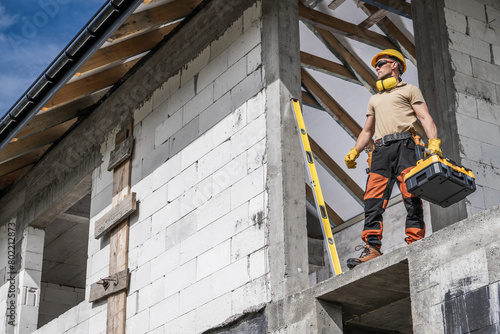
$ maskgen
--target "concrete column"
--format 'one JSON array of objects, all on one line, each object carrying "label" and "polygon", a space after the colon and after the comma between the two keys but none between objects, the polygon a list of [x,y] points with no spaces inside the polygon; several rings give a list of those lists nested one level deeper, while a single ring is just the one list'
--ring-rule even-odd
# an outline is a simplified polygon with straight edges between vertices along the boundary
[{"label": "concrete column", "polygon": [[[412,3],[412,9],[419,74],[419,83],[429,109],[438,129],[438,136],[442,141],[442,150],[444,155],[460,164],[459,136],[457,131],[455,89],[453,82],[453,70],[451,66],[450,54],[448,46],[448,32],[444,17],[444,0],[423,0]],[[463,219],[467,217],[465,203],[462,201],[447,208],[443,208],[431,204],[431,216],[432,230],[436,231]]]},{"label": "concrete column", "polygon": [[29,227],[24,232],[21,247],[21,267],[18,276],[17,315],[15,334],[26,334],[34,332],[37,328],[40,296],[42,269],[44,240],[45,234],[45,230]]},{"label": "concrete column", "polygon": [[262,0],[263,23],[262,36],[262,52],[266,86],[267,158],[268,219],[270,256],[270,280],[271,296],[273,301],[284,301],[275,306],[281,309],[269,313],[269,328],[271,332],[286,324],[289,316],[286,311],[288,309],[286,297],[308,288],[308,274],[306,216],[304,177],[304,163],[301,152],[290,100],[293,97],[300,97],[300,67],[298,13],[298,4],[296,0]]}]

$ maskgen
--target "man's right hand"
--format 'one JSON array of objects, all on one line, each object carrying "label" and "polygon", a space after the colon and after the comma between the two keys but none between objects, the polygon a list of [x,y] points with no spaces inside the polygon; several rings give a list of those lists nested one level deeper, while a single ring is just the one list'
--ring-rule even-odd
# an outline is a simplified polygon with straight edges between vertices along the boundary
[{"label": "man's right hand", "polygon": [[357,163],[355,161],[359,156],[359,152],[356,148],[352,148],[347,155],[346,155],[344,160],[345,160],[346,165],[349,169],[353,169],[356,168]]}]

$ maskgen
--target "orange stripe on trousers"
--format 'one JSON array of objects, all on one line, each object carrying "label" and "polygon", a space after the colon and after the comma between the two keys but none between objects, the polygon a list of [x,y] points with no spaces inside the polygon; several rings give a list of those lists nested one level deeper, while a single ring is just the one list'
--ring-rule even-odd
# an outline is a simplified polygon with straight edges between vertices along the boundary
[{"label": "orange stripe on trousers", "polygon": [[371,198],[382,198],[387,184],[388,180],[387,178],[381,175],[374,173],[369,173],[369,176],[365,194],[364,198],[365,200]]}]

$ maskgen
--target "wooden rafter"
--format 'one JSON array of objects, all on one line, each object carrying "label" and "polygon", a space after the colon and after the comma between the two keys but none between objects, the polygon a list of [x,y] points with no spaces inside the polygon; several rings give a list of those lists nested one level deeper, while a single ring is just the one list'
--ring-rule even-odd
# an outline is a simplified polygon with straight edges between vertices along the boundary
[{"label": "wooden rafter", "polygon": [[358,79],[348,70],[343,65],[305,52],[300,53],[301,64],[303,67],[313,69],[339,78],[347,81],[361,85]]},{"label": "wooden rafter", "polygon": [[[415,66],[417,65],[416,58],[416,50],[414,45],[404,33],[389,19],[389,18],[385,17],[377,22],[377,25],[396,46],[400,49],[404,56],[410,60]],[[359,8],[363,10],[367,15],[374,15],[380,9],[372,5],[364,3],[360,0],[355,0]]]},{"label": "wooden rafter", "polygon": [[104,90],[84,97],[59,107],[49,110],[51,111],[42,112],[33,117],[22,129],[17,135],[16,139],[21,139],[32,134],[39,132],[56,125],[67,121],[76,117],[80,111],[85,109],[96,103],[108,90]]},{"label": "wooden rafter", "polygon": [[178,25],[178,23],[174,23],[163,28],[122,41],[100,49],[85,63],[79,71],[79,74],[82,74],[117,61],[122,60],[134,56],[151,49],[156,45],[169,33]]},{"label": "wooden rafter", "polygon": [[329,9],[334,10],[336,9],[346,1],[344,0],[333,0],[333,2],[332,0],[328,6]]},{"label": "wooden rafter", "polygon": [[317,102],[314,98],[310,93],[306,91],[302,91],[302,104],[315,108],[319,109],[324,110],[321,106],[321,105],[317,103]]},{"label": "wooden rafter", "polygon": [[58,92],[44,107],[49,109],[72,101],[92,93],[113,85],[121,78],[137,63],[138,59],[136,59],[123,64],[122,64],[88,77],[80,79],[71,83],[67,84],[61,89]]},{"label": "wooden rafter", "polygon": [[178,20],[190,14],[192,11],[202,0],[177,0],[160,6],[137,13],[131,15],[110,38],[110,40],[114,41],[151,30],[164,24]]},{"label": "wooden rafter", "polygon": [[361,131],[361,127],[359,125],[326,91],[305,69],[301,69],[301,79],[303,84],[322,106],[339,124],[342,127],[350,134],[353,139],[356,139]]},{"label": "wooden rafter", "polygon": [[24,138],[15,142],[9,143],[0,153],[0,163],[12,160],[24,154],[28,153],[52,143],[59,139],[74,123],[74,119],[61,124]]},{"label": "wooden rafter", "polygon": [[312,151],[322,163],[322,165],[326,166],[335,176],[338,182],[350,193],[356,198],[357,198],[359,203],[363,204],[364,192],[352,179],[317,143],[309,134],[309,139]]},{"label": "wooden rafter", "polygon": [[315,34],[332,53],[343,63],[345,67],[349,69],[368,90],[373,94],[377,93],[376,84],[377,79],[374,73],[367,68],[365,64],[361,62],[345,47],[342,44],[333,34],[326,30],[309,26]]},{"label": "wooden rafter", "polygon": [[[328,216],[331,221],[333,221],[336,226],[338,226],[344,223],[345,223],[343,219],[325,202],[325,204]],[[306,191],[306,196],[313,202],[315,201],[313,192],[310,186],[306,183],[305,185]]]},{"label": "wooden rafter", "polygon": [[359,24],[357,25],[360,27],[366,29],[368,29],[381,20],[389,13],[387,10],[381,9],[377,9],[377,10],[370,14],[369,13],[369,17]]},{"label": "wooden rafter", "polygon": [[315,10],[308,8],[299,2],[299,18],[306,23],[312,24],[318,28],[322,28],[331,32],[340,34],[350,38],[381,49],[394,48],[393,44],[387,37],[369,30],[361,28],[356,25],[331,16]]},{"label": "wooden rafter", "polygon": [[0,182],[0,196],[4,194],[1,193],[10,185],[17,183],[20,179],[26,175],[33,166],[34,165],[29,165],[12,172],[5,176],[1,177]]},{"label": "wooden rafter", "polygon": [[396,14],[407,18],[412,19],[411,4],[403,0],[360,0],[366,3],[370,4],[379,8],[387,10]]},{"label": "wooden rafter", "polygon": [[0,178],[8,174],[24,168],[27,166],[32,165],[46,152],[50,145],[45,146],[40,148],[23,155],[11,160],[0,164]]}]

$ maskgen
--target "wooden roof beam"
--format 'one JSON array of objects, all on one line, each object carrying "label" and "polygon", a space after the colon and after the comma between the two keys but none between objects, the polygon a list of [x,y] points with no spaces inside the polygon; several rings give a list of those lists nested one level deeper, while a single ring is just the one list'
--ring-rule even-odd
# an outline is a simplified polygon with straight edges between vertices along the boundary
[{"label": "wooden roof beam", "polygon": [[326,30],[308,25],[308,26],[313,32],[328,49],[343,63],[345,67],[349,69],[368,90],[373,94],[377,93],[376,83],[377,79],[374,73],[367,68],[365,64],[361,62],[348,51],[333,34]]},{"label": "wooden roof beam", "polygon": [[299,18],[306,23],[311,24],[319,28],[343,35],[350,38],[381,49],[394,48],[393,44],[387,37],[369,30],[361,28],[356,25],[339,19],[315,10],[308,8],[299,2]]},{"label": "wooden roof beam", "polygon": [[329,9],[334,10],[336,9],[346,1],[344,0],[333,0],[328,6]]},{"label": "wooden roof beam", "polygon": [[411,4],[403,0],[360,0],[377,7],[407,18],[412,20]]},{"label": "wooden roof beam", "polygon": [[363,205],[364,191],[352,179],[317,143],[314,139],[309,136],[309,140],[313,154],[317,157],[318,162],[336,179],[343,188],[355,198],[360,205]]},{"label": "wooden roof beam", "polygon": [[27,137],[18,141],[9,143],[0,153],[0,163],[4,163],[19,157],[23,155],[53,143],[61,138],[62,135],[77,121],[74,119],[46,130]]},{"label": "wooden roof beam", "polygon": [[175,23],[165,27],[122,41],[100,49],[94,53],[94,54],[79,70],[78,75],[94,70],[114,62],[126,59],[152,49],[154,47],[169,33],[179,24]]},{"label": "wooden roof beam", "polygon": [[305,69],[301,69],[301,78],[302,82],[308,90],[315,98],[320,105],[324,108],[351,137],[356,140],[361,131],[361,127],[326,91],[322,86],[318,84],[310,74]]},{"label": "wooden roof beam", "polygon": [[303,67],[308,68],[331,75],[350,82],[361,85],[358,79],[348,70],[342,65],[320,57],[304,52],[300,53],[301,64]]},{"label": "wooden roof beam", "polygon": [[34,165],[42,155],[46,152],[50,145],[45,146],[40,148],[9,161],[0,164],[0,179],[7,175],[11,173],[24,168],[31,165]]},{"label": "wooden roof beam", "polygon": [[[329,220],[333,222],[336,226],[338,226],[345,223],[345,222],[325,201],[325,205],[327,212]],[[313,191],[310,186],[309,184],[305,183],[306,193],[307,198],[308,198],[314,203],[315,203]]]},{"label": "wooden roof beam", "polygon": [[190,14],[193,10],[202,0],[178,0],[131,15],[120,27],[117,31],[110,36],[109,40],[116,41],[137,34],[151,30],[164,24],[178,20]]},{"label": "wooden roof beam", "polygon": [[[403,54],[406,58],[410,60],[415,66],[417,66],[415,45],[406,36],[389,18],[385,17],[376,23],[377,25]],[[365,3],[361,0],[355,0],[359,8],[363,10],[367,15],[373,15],[379,11],[380,9],[375,6]]]},{"label": "wooden roof beam", "polygon": [[375,24],[377,23],[385,17],[389,12],[386,10],[382,9],[378,9],[372,13],[369,14],[369,17],[359,24],[357,25],[362,28],[367,29],[371,27]]},{"label": "wooden roof beam", "polygon": [[111,86],[117,82],[121,78],[136,64],[139,59],[135,59],[126,63],[121,64],[112,68],[67,84],[60,89],[45,106],[45,108],[50,109],[75,100],[92,93]]},{"label": "wooden roof beam", "polygon": [[82,98],[57,108],[52,109],[46,112],[39,113],[28,122],[17,135],[16,139],[20,140],[24,137],[28,136],[54,126],[65,122],[78,116],[79,112],[89,107],[99,101],[99,99],[108,91],[105,90]]}]

